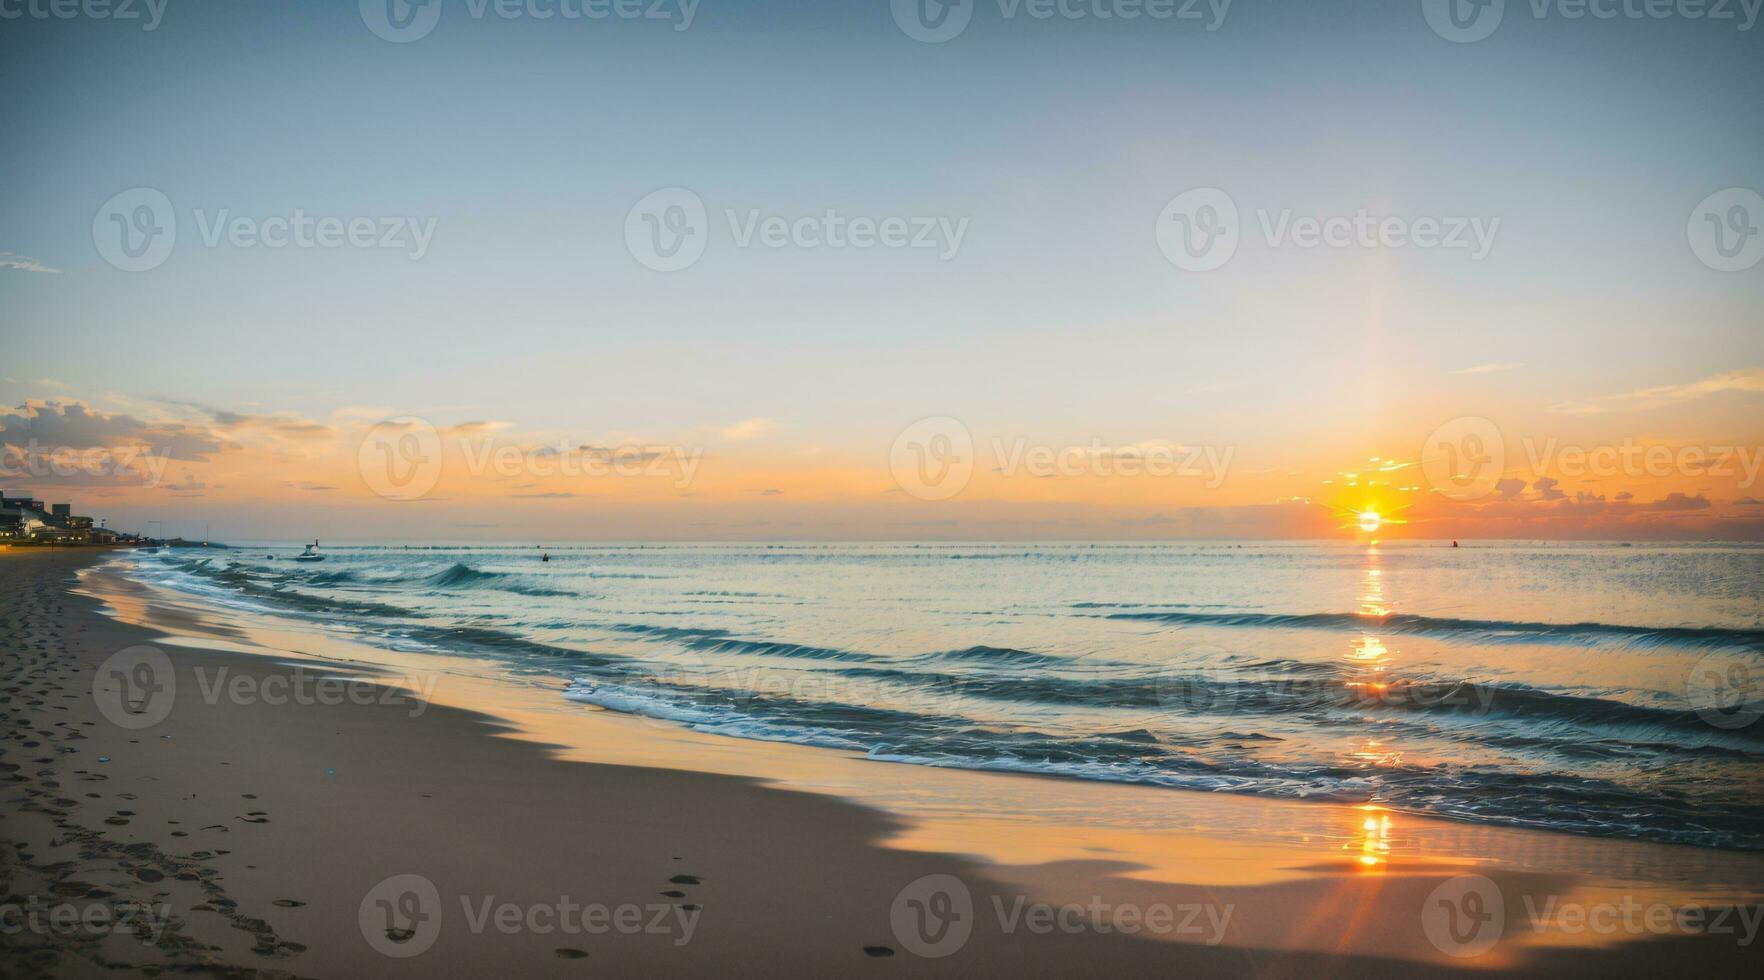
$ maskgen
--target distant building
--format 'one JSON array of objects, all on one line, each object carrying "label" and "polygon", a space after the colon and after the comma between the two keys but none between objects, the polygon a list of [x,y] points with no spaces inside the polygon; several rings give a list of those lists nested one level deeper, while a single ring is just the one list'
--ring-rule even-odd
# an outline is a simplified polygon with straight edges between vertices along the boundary
[{"label": "distant building", "polygon": [[71,514],[71,504],[64,503],[46,507],[43,501],[28,497],[10,497],[0,490],[0,541],[40,544],[88,544],[94,541],[92,518]]}]

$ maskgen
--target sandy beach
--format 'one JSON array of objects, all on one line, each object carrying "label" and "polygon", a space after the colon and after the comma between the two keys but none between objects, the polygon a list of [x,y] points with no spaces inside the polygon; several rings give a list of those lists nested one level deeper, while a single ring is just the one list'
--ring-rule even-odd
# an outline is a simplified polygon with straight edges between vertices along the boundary
[{"label": "sandy beach", "polygon": [[[1733,935],[1535,930],[1526,921],[1536,896],[1598,895],[1596,883],[1535,859],[1563,847],[1611,851],[1640,866],[1731,859],[1743,881],[1752,856],[1510,831],[1479,836],[1489,855],[1475,870],[1504,896],[1507,939],[1473,955],[1430,938],[1425,907],[1464,868],[1413,853],[1392,856],[1369,874],[1349,848],[1320,850],[1312,868],[1288,866],[1249,845],[1231,850],[1190,835],[1135,843],[1168,852],[1161,867],[1115,859],[1071,860],[1059,834],[1011,820],[1010,794],[1129,788],[862,763],[826,751],[712,739],[753,760],[754,777],[705,770],[733,765],[658,726],[593,711],[544,722],[511,693],[506,713],[468,711],[393,684],[381,670],[236,652],[250,645],[114,582],[113,616],[75,579],[101,552],[13,552],[0,558],[9,732],[0,760],[10,784],[1,828],[8,909],[3,945],[7,976],[149,975],[165,971],[214,976],[541,975],[841,975],[852,973],[1063,976],[1115,972],[1255,976],[1394,975],[1475,971],[1640,976],[1694,965],[1708,975],[1756,975],[1760,954]],[[966,783],[977,802],[966,826],[914,820],[826,792],[782,788],[792,780],[836,783],[857,771]],[[117,652],[150,643],[174,665],[176,697],[163,719],[136,730],[117,725],[94,692],[94,672]],[[1048,861],[985,861],[954,839],[995,837],[1002,856],[1028,856],[1038,838]],[[1201,794],[1137,789],[1166,808],[1211,805]],[[1239,799],[1246,827],[1278,805]],[[489,696],[484,686],[449,682],[452,699]],[[643,760],[629,765],[582,761],[598,738],[604,757]],[[1694,896],[1677,882],[1655,893],[1665,904]]]}]

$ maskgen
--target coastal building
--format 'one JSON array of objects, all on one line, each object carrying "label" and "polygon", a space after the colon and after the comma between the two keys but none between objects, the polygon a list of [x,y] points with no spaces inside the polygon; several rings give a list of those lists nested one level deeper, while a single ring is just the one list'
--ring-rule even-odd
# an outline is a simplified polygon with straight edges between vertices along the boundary
[{"label": "coastal building", "polygon": [[89,544],[94,542],[93,518],[72,514],[71,504],[63,503],[46,507],[43,501],[28,497],[10,497],[0,490],[0,542],[63,545]]}]

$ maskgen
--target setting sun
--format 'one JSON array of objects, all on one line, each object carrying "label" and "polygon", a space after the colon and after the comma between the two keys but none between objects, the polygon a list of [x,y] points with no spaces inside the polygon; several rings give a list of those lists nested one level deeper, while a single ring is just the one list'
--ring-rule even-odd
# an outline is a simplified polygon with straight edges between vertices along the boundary
[{"label": "setting sun", "polygon": [[1378,531],[1383,526],[1383,517],[1375,510],[1366,510],[1358,513],[1358,526],[1360,530],[1369,533]]}]

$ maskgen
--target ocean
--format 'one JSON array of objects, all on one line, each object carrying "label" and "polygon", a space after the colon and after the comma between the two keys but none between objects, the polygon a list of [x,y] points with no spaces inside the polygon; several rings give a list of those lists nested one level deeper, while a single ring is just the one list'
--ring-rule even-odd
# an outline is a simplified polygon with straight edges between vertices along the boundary
[{"label": "ocean", "polygon": [[1281,798],[1363,803],[1459,821],[1742,850],[1764,849],[1764,546],[1403,542],[1396,544],[1212,542],[1159,544],[713,544],[327,547],[323,563],[294,563],[288,545],[122,554],[125,573],[214,604],[300,618],[389,649],[480,658],[488,670],[561,678],[566,699],[731,737],[792,742],[861,752],[880,762],[1014,772]]}]

